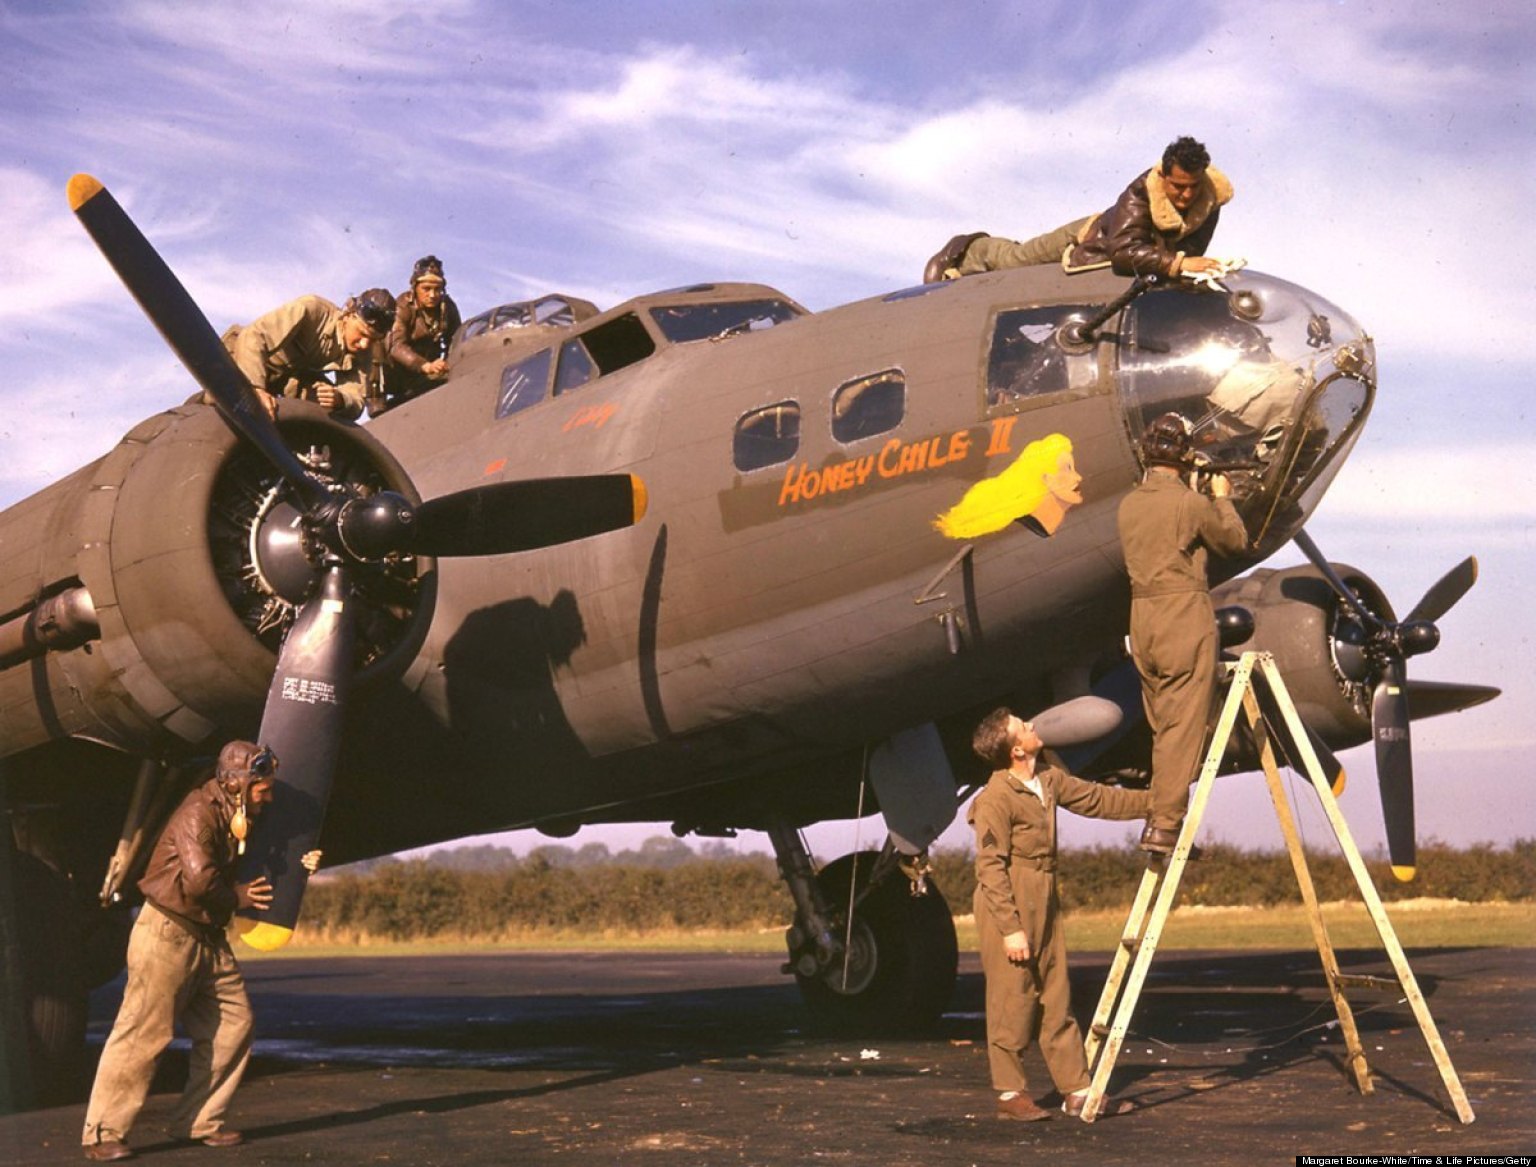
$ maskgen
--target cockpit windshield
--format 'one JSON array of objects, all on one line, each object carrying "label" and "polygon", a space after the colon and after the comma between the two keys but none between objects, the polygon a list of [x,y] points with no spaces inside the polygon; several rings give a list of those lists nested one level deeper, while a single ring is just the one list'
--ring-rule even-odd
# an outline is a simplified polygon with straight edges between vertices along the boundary
[{"label": "cockpit windshield", "polygon": [[795,318],[801,313],[788,303],[776,298],[733,302],[703,302],[652,308],[651,316],[666,338],[673,343],[683,343],[705,340],[720,340],[730,336],[766,329]]},{"label": "cockpit windshield", "polygon": [[1126,310],[1118,350],[1118,380],[1133,438],[1161,413],[1178,412],[1190,423],[1196,452],[1228,470],[1235,498],[1257,546],[1266,551],[1289,539],[1336,473],[1368,413],[1376,389],[1373,342],[1347,313],[1305,289],[1269,276],[1244,272],[1225,279],[1226,289],[1163,287],[1137,297]]}]

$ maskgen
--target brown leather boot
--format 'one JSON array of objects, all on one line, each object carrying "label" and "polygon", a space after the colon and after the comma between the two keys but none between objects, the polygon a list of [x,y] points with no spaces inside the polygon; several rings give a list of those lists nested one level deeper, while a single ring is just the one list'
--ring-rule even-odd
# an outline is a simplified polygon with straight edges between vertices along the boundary
[{"label": "brown leather boot", "polygon": [[1038,1106],[1030,1097],[1024,1094],[1018,1094],[1011,1098],[998,1100],[998,1118],[1022,1121],[1039,1121],[1051,1118],[1051,1112]]}]

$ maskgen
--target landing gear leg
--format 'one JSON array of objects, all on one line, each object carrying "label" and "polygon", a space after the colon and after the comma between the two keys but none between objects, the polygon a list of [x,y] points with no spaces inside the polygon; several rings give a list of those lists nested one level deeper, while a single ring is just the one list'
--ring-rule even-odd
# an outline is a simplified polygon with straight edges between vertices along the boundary
[{"label": "landing gear leg", "polygon": [[865,852],[843,856],[816,873],[798,832],[781,821],[769,830],[781,872],[797,905],[796,922],[787,930],[788,965],[816,1019],[835,1028],[880,1031],[920,1029],[935,1022],[950,999],[957,974],[957,944],[953,920],[944,899],[928,878],[926,894],[913,895],[913,880],[901,874],[894,857]]}]

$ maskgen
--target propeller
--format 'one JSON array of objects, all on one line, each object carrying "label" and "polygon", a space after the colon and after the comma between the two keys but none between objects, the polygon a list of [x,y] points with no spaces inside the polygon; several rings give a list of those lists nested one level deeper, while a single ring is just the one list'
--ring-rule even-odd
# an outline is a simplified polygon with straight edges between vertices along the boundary
[{"label": "propeller", "polygon": [[[1371,688],[1371,725],[1390,859],[1394,876],[1405,883],[1415,877],[1416,859],[1410,709],[1410,694],[1415,691],[1407,679],[1407,658],[1433,650],[1440,642],[1440,631],[1434,622],[1451,609],[1477,581],[1477,560],[1470,556],[1437,580],[1401,622],[1375,612],[1345,583],[1304,530],[1297,532],[1293,540],[1339,596],[1353,618],[1353,623],[1341,624],[1336,637],[1336,656],[1348,679]],[[1480,696],[1465,686],[1456,688],[1460,695]]]},{"label": "propeller", "polygon": [[497,555],[549,546],[630,526],[642,518],[648,505],[644,484],[634,475],[620,474],[491,483],[418,503],[397,492],[334,484],[316,474],[289,448],[274,417],[234,363],[197,303],[109,191],[93,176],[78,173],[67,184],[70,207],[118,276],[231,429],[266,459],[293,491],[304,531],[303,553],[316,579],[281,647],[261,722],[260,741],[274,750],[280,766],[278,796],[258,819],[240,879],[268,873],[275,891],[270,910],[238,921],[245,939],[258,947],[276,948],[291,936],[308,876],[298,859],[317,841],[339,753],[351,673],[356,622],[352,575],[356,566],[395,555],[460,557]]}]

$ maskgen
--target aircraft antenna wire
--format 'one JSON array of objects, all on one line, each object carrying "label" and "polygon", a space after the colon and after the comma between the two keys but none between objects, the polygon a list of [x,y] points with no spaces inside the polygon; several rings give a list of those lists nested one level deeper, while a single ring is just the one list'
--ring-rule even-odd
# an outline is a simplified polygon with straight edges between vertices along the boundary
[{"label": "aircraft antenna wire", "polygon": [[842,984],[847,987],[851,956],[855,897],[857,889],[857,866],[860,850],[863,810],[868,774],[869,746],[867,741],[864,746],[855,822],[855,834],[850,875],[849,900],[845,928]]}]

